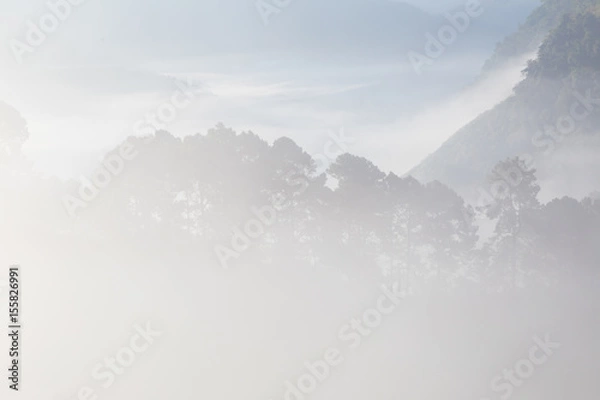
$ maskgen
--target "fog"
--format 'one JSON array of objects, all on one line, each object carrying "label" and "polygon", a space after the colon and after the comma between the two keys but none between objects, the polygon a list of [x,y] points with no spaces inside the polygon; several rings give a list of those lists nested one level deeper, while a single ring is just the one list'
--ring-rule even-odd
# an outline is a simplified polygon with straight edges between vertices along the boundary
[{"label": "fog", "polygon": [[[600,393],[595,375],[599,354],[600,183],[597,163],[600,92],[590,83],[598,81],[600,18],[596,0],[499,2],[350,0],[303,1],[179,0],[171,4],[155,1],[10,1],[0,11],[0,127],[0,299],[0,309],[9,334],[0,340],[4,378],[1,398],[69,400],[237,398],[271,400],[346,399],[467,399],[480,400],[594,398]],[[55,29],[33,46],[28,30],[58,4],[64,8]],[[577,123],[565,134],[562,123],[569,115]]]},{"label": "fog", "polygon": [[[70,256],[67,248],[61,256],[54,246],[37,250],[40,257],[21,257],[27,290],[23,310],[25,328],[24,347],[25,398],[73,399],[81,386],[94,387],[99,398],[127,399],[133,397],[156,399],[172,396],[191,399],[199,395],[226,398],[244,397],[262,399],[284,398],[286,381],[296,382],[306,371],[305,363],[321,360],[327,348],[339,348],[344,360],[317,388],[310,397],[361,399],[374,393],[382,397],[409,396],[428,399],[446,397],[495,398],[506,393],[491,388],[492,379],[528,356],[536,336],[558,342],[560,346],[511,397],[561,399],[565,393],[594,394],[595,385],[592,373],[598,356],[594,340],[598,332],[596,296],[582,280],[573,280],[560,289],[529,290],[521,294],[442,294],[431,291],[403,297],[396,309],[355,348],[339,338],[340,328],[376,305],[382,291],[376,284],[342,279],[338,271],[298,271],[283,265],[269,267],[245,265],[226,273],[209,264],[179,260],[142,260],[137,264]],[[107,357],[114,357],[135,332],[133,326],[148,321],[163,334],[106,390],[90,376],[95,365]]]}]

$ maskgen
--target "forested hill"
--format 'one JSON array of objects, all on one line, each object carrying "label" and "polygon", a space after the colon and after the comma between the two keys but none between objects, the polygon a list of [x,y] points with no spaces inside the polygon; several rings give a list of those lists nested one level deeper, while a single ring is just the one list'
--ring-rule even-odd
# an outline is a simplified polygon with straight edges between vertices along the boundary
[{"label": "forested hill", "polygon": [[599,2],[586,0],[575,2],[546,2],[544,6],[556,4],[555,8],[560,11],[559,4],[568,3],[574,11],[562,15],[558,26],[549,33],[539,50],[537,59],[530,62],[524,73],[524,80],[516,87],[512,96],[491,110],[481,115],[456,133],[437,150],[410,173],[422,181],[438,179],[464,194],[471,194],[486,182],[486,172],[497,162],[508,157],[519,156],[535,167],[543,188],[542,198],[564,195],[584,196],[597,187],[600,180],[598,157],[600,150],[600,33]]},{"label": "forested hill", "polygon": [[[534,172],[515,159],[497,164],[492,172],[502,176],[507,171],[522,170],[521,178],[510,196],[500,196],[483,208],[469,205],[451,189],[437,182],[422,184],[413,178],[384,173],[368,160],[339,151],[331,157],[329,168],[285,136],[270,144],[251,132],[237,133],[221,124],[207,133],[178,138],[162,130],[149,137],[130,137],[107,155],[95,172],[80,182],[61,182],[39,176],[27,164],[9,161],[22,158],[19,146],[0,152],[0,183],[19,181],[0,200],[0,209],[8,210],[0,228],[0,238],[7,248],[20,254],[60,253],[76,257],[92,250],[108,258],[138,260],[145,257],[195,268],[218,270],[259,266],[266,268],[317,269],[341,273],[352,279],[376,282],[399,281],[411,292],[430,285],[446,288],[471,288],[483,282],[482,289],[495,291],[558,283],[563,276],[596,276],[600,255],[596,240],[600,231],[600,201],[593,197],[579,201],[565,197],[543,205],[536,199],[540,188]],[[478,221],[494,222],[494,231],[484,236],[478,228]],[[12,136],[4,135],[4,140],[22,137],[22,120],[16,120]]]},{"label": "forested hill", "polygon": [[512,58],[535,52],[551,30],[555,29],[560,23],[565,14],[580,13],[597,6],[597,0],[578,0],[574,1],[556,0],[543,0],[542,4],[536,9],[532,13],[516,32],[510,35],[504,40],[498,44],[492,57],[488,60],[484,66],[484,72],[488,72],[493,69],[501,66],[507,61]]}]

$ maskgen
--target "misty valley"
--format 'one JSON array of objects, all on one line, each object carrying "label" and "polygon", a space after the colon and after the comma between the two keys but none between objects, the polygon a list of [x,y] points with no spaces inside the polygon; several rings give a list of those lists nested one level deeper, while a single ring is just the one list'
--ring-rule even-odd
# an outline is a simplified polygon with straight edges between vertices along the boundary
[{"label": "misty valley", "polygon": [[600,0],[524,0],[518,3],[478,0],[307,0],[95,1],[49,0],[47,4],[10,1],[0,7],[0,36],[6,43],[0,56],[0,212],[0,307],[8,334],[0,342],[6,384],[0,390],[25,399],[268,399],[562,400],[566,398],[597,399],[600,389],[596,375],[600,362],[600,14]]}]

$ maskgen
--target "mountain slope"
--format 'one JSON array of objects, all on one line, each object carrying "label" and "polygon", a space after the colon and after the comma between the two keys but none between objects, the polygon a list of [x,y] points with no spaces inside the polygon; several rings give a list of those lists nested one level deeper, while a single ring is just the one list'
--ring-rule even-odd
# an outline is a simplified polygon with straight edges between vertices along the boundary
[{"label": "mountain slope", "polygon": [[595,5],[596,0],[579,0],[575,1],[555,0],[544,0],[540,6],[532,12],[524,24],[519,27],[518,31],[510,35],[504,40],[498,44],[493,55],[485,64],[483,68],[483,72],[488,72],[501,66],[510,59],[534,52],[544,40],[550,31],[556,28],[560,23],[563,16],[567,14],[580,13]]},{"label": "mountain slope", "polygon": [[538,170],[538,175],[543,185],[542,197],[557,195],[582,196],[600,186],[600,165],[597,160],[600,152],[600,34],[599,1],[568,2],[573,12],[562,14],[559,25],[547,37],[540,48],[537,60],[530,62],[525,72],[525,79],[516,87],[512,96],[491,110],[481,115],[456,133],[435,152],[414,169],[411,174],[422,181],[439,180],[469,197],[486,183],[486,173],[499,161],[507,157],[520,156]]}]

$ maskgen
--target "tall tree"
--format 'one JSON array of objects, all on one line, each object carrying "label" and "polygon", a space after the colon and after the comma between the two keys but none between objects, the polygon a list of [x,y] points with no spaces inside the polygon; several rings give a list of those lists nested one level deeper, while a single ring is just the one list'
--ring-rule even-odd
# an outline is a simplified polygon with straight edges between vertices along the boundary
[{"label": "tall tree", "polygon": [[[540,190],[535,174],[535,169],[529,168],[525,162],[517,157],[500,162],[494,168],[489,178],[495,200],[487,209],[487,216],[496,222],[494,234],[489,245],[493,253],[492,267],[497,268],[504,266],[508,272],[508,285],[520,285],[519,277],[525,271],[520,271],[520,262],[521,250],[531,246],[531,235],[530,224],[532,212],[539,209],[540,205],[537,196]],[[494,275],[501,274],[501,270],[496,270]]]}]

